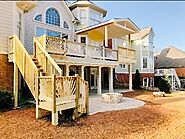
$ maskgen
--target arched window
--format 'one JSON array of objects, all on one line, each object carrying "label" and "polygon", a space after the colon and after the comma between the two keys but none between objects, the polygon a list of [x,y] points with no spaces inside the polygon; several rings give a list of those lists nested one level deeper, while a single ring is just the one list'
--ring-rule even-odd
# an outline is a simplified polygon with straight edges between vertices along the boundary
[{"label": "arched window", "polygon": [[69,27],[67,23],[67,22],[64,21],[63,26],[64,28],[69,29]]},{"label": "arched window", "polygon": [[37,21],[42,22],[42,14],[39,14],[35,16],[34,20]]},{"label": "arched window", "polygon": [[49,24],[57,26],[60,26],[60,16],[58,12],[56,12],[58,11],[52,8],[49,8],[46,12],[46,23]]}]

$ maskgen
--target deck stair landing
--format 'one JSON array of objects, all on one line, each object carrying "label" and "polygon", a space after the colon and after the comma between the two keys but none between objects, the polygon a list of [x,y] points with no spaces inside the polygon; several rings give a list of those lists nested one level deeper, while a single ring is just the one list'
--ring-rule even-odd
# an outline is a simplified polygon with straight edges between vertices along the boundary
[{"label": "deck stair landing", "polygon": [[89,110],[88,103],[89,97],[88,82],[81,79],[78,75],[74,76],[62,76],[62,71],[61,69],[50,55],[44,48],[41,42],[38,38],[33,38],[34,46],[34,52],[33,57],[29,55],[25,48],[15,34],[9,38],[9,62],[13,62],[14,64],[14,106],[18,106],[18,72],[20,71],[31,92],[33,96],[36,101],[36,118],[41,118],[41,113],[40,109],[51,111],[52,115],[52,125],[58,125],[58,113],[64,110],[74,108],[73,118],[77,118],[82,114],[88,114],[88,108]]}]

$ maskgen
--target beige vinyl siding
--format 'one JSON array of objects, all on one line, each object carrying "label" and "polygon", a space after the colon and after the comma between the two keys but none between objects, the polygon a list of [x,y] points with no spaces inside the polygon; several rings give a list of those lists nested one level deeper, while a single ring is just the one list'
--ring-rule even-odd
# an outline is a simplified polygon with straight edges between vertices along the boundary
[{"label": "beige vinyl siding", "polygon": [[[61,32],[64,34],[68,34],[69,36],[69,40],[74,40],[74,28],[73,21],[72,23],[73,18],[71,15],[71,14],[67,9],[64,2],[58,1],[53,2],[49,1],[45,2],[38,2],[36,7],[34,8],[29,12],[24,15],[25,29],[25,46],[29,53],[32,53],[33,51],[33,37],[35,36],[36,26],[43,28],[45,28],[49,30],[58,31],[56,32]],[[55,26],[46,24],[45,21],[45,16],[46,10],[49,8],[53,8],[57,10],[60,15],[60,27]],[[33,20],[36,14],[42,14],[42,22],[37,22]],[[69,27],[69,29],[64,29],[63,26],[63,21],[65,21],[68,23]]]},{"label": "beige vinyl siding", "polygon": [[[8,52],[8,39],[11,35],[15,34],[18,35],[18,27],[17,29],[19,18],[19,13],[23,14],[22,13],[16,6],[16,2],[9,2],[11,1],[6,2],[1,1],[0,4],[0,54],[7,54]],[[25,39],[24,38],[23,32],[24,24],[22,21],[22,27],[21,40]],[[22,20],[23,22],[23,19]]]},{"label": "beige vinyl siding", "polygon": [[7,48],[8,44],[8,37],[13,34],[13,21],[12,23],[13,19],[13,2],[0,2],[0,54],[7,54],[8,52],[8,46]]}]

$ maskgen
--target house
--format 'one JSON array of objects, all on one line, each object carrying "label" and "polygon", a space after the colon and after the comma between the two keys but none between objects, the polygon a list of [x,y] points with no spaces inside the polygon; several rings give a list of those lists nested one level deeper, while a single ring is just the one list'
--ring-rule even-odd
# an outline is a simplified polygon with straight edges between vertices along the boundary
[{"label": "house", "polygon": [[[155,55],[155,74],[156,82],[157,82],[158,81],[158,77],[163,76],[166,74],[170,75],[170,79],[172,86],[172,90],[182,88],[180,87],[184,87],[184,80],[183,80],[185,76],[185,52],[182,51],[178,49],[173,46],[170,46],[162,50],[161,51],[161,52]],[[155,84],[156,86],[157,84],[155,83]]]},{"label": "house", "polygon": [[[146,28],[141,28],[139,32],[132,34],[131,35],[131,44],[133,48],[136,52],[136,63],[133,64],[132,73],[134,78],[134,75],[137,69],[139,70],[141,78],[141,82],[143,87],[152,87],[154,84],[154,43],[153,45],[154,32],[151,26]],[[128,83],[128,65],[124,64],[120,64],[115,68],[116,78],[118,82],[124,82],[126,86]],[[122,38],[122,42],[120,39],[115,39],[114,42],[118,45],[122,44],[127,47],[128,44]]]},{"label": "house", "polygon": [[[106,21],[102,20],[106,15],[107,11],[101,8],[89,1],[78,1],[68,5],[65,1],[46,2],[40,1],[35,2],[31,1],[20,1],[16,2],[0,2],[0,8],[2,8],[0,15],[5,20],[1,20],[0,28],[5,32],[1,34],[1,44],[3,44],[0,49],[3,64],[8,68],[0,66],[1,71],[6,72],[1,74],[1,82],[7,85],[5,87],[0,85],[0,89],[12,88],[14,96],[14,106],[18,107],[18,101],[19,89],[23,81],[26,83],[36,102],[36,118],[41,118],[41,108],[52,112],[52,125],[58,125],[58,113],[64,110],[73,108],[74,110],[73,117],[78,117],[82,114],[88,114],[89,89],[96,89],[99,96],[102,92],[102,89],[109,88],[109,92],[113,92],[113,71],[116,66],[120,64],[128,66],[129,85],[129,89],[132,90],[132,68],[134,63],[136,63],[136,51],[131,43],[132,35],[141,31],[129,18],[114,19]],[[123,38],[128,47],[126,47],[122,44],[117,44],[112,41],[117,38]],[[8,15],[4,16],[4,11],[7,11]]]}]

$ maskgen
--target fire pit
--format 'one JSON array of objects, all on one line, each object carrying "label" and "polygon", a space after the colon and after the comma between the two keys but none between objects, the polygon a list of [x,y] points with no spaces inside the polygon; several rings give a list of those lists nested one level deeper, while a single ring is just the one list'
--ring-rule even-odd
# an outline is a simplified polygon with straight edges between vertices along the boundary
[{"label": "fire pit", "polygon": [[102,94],[102,102],[109,103],[121,103],[122,101],[122,94],[116,93],[106,93]]}]

